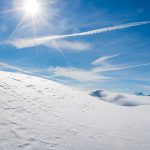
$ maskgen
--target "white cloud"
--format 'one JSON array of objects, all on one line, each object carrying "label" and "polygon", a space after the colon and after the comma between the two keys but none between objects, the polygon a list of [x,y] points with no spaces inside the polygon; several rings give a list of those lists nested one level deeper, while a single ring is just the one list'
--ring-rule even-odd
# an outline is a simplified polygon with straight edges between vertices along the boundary
[{"label": "white cloud", "polygon": [[63,40],[58,40],[60,41],[56,40],[58,41],[54,40],[56,41],[51,41],[45,44],[46,46],[57,49],[58,48],[60,48],[64,50],[68,50],[79,51],[84,51],[89,50],[91,46],[90,45],[89,43],[83,42],[75,42]]},{"label": "white cloud", "polygon": [[15,39],[11,41],[7,41],[7,43],[11,44],[18,48],[22,48],[31,47],[42,45],[48,43],[50,41],[58,39],[62,39],[70,37],[86,36],[90,35],[97,34],[105,32],[110,32],[110,31],[123,29],[131,27],[138,26],[146,24],[150,24],[150,21],[145,21],[141,22],[135,22],[124,24],[102,28],[96,30],[86,31],[88,32],[83,32],[72,34],[60,35],[52,36],[48,36],[39,38],[25,39]]},{"label": "white cloud", "polygon": [[118,53],[117,55],[105,56],[101,57],[97,59],[90,64],[94,65],[98,65],[101,64],[110,59],[116,57],[120,55]]},{"label": "white cloud", "polygon": [[81,81],[92,81],[101,80],[110,79],[107,77],[105,77],[93,72],[90,70],[86,70],[75,68],[71,68],[55,67],[57,68],[50,67],[49,70],[49,72],[53,74],[58,77],[65,77],[76,80]]}]

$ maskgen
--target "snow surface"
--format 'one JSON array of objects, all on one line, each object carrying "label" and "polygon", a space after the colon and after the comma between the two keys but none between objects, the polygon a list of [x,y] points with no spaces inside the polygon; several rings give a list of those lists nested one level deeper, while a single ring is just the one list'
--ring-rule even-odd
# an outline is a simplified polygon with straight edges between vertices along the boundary
[{"label": "snow surface", "polygon": [[101,101],[96,98],[77,90],[52,81],[32,76],[5,72],[0,72],[0,150],[150,150],[150,105],[140,105],[136,107],[124,107]]},{"label": "snow surface", "polygon": [[123,106],[133,106],[146,105],[150,105],[150,97],[148,96],[144,96],[140,97],[142,96],[133,95],[118,93],[120,94],[116,93],[113,93],[101,90],[97,90],[89,94],[95,97],[97,97],[101,99],[99,100],[103,100],[103,101],[115,104]]}]

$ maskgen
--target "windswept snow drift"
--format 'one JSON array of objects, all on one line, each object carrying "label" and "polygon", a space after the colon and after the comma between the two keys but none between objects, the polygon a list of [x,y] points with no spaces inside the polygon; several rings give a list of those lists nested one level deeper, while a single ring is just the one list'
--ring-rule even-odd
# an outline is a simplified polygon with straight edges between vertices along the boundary
[{"label": "windswept snow drift", "polygon": [[150,97],[148,96],[142,96],[141,98],[141,96],[126,94],[111,93],[106,91],[101,90],[97,90],[89,94],[95,97],[97,97],[101,99],[99,100],[103,100],[103,101],[115,104],[123,106],[133,106],[146,105],[150,105]]},{"label": "windswept snow drift", "polygon": [[12,73],[0,72],[0,150],[142,150],[150,150],[150,105],[144,105],[136,107],[121,107],[100,101],[96,98],[76,90],[54,82],[40,78],[31,76]]}]

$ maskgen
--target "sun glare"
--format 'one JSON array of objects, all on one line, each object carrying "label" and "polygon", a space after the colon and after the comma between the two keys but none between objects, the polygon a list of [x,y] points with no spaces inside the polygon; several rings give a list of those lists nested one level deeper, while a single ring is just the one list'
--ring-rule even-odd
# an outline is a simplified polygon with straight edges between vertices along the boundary
[{"label": "sun glare", "polygon": [[40,3],[36,0],[26,0],[23,5],[23,9],[27,14],[33,16],[31,17],[36,16],[40,13],[41,8],[40,5]]}]

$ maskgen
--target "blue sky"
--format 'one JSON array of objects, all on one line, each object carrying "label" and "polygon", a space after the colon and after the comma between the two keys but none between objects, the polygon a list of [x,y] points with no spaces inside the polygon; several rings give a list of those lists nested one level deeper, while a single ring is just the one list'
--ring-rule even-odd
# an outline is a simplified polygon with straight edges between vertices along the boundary
[{"label": "blue sky", "polygon": [[[149,93],[150,89],[150,17],[150,2],[146,0],[132,0],[128,1],[110,0],[70,0],[36,0],[39,2],[41,10],[37,16],[31,16],[21,9],[24,6],[22,0],[0,0],[0,70],[6,70],[38,75],[48,78],[73,86],[92,89],[103,89],[112,91],[127,92],[131,93],[135,91],[141,91]],[[89,31],[92,33],[81,36],[60,37],[63,35],[67,35],[80,33]],[[97,34],[93,33],[95,29],[100,29]],[[109,30],[113,28],[110,27],[116,27],[111,31],[105,31],[105,29]],[[118,29],[118,25],[121,25],[121,30]]]}]

